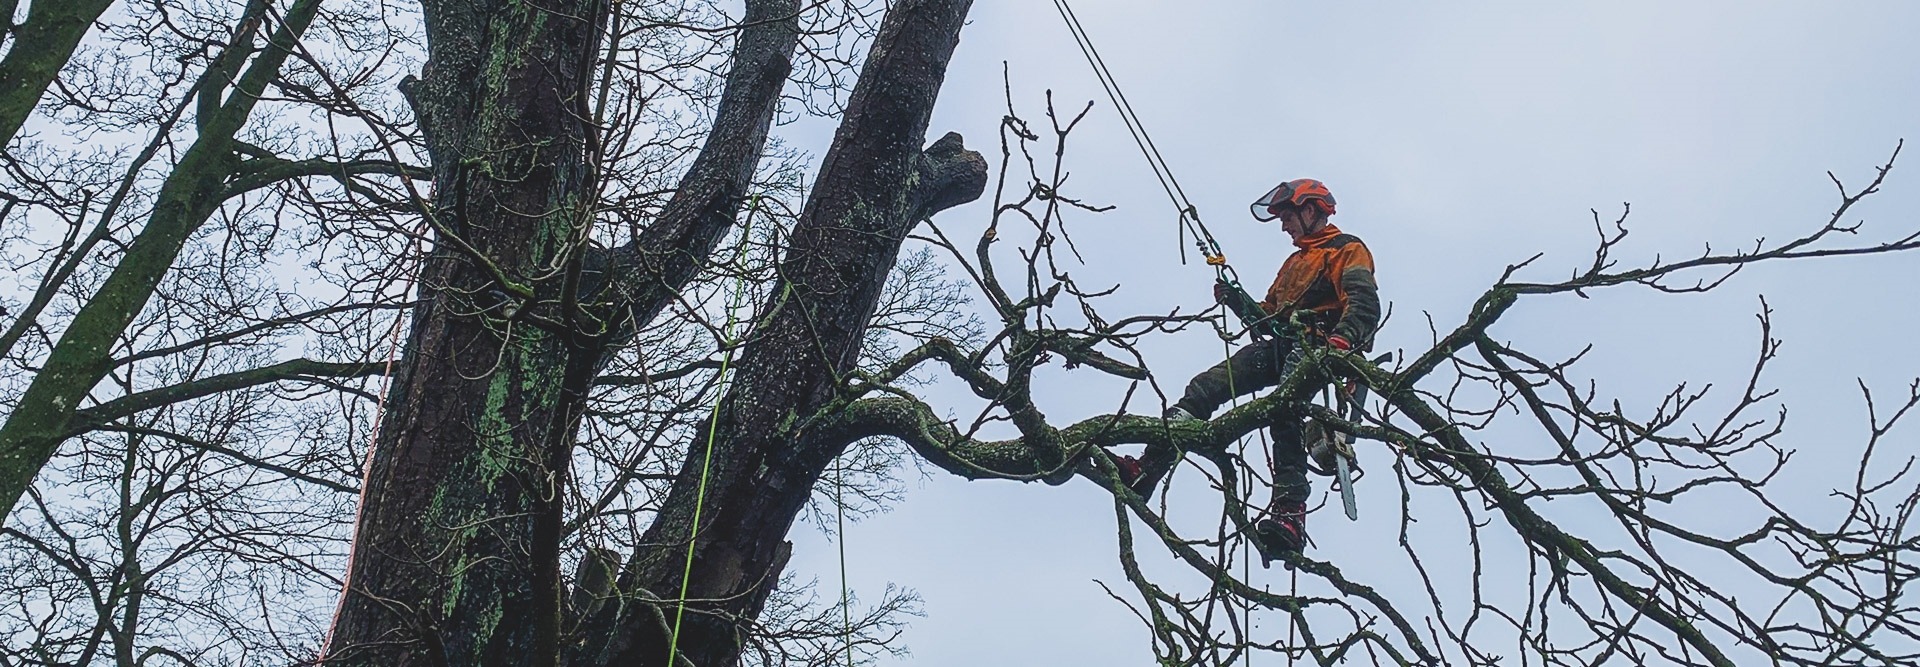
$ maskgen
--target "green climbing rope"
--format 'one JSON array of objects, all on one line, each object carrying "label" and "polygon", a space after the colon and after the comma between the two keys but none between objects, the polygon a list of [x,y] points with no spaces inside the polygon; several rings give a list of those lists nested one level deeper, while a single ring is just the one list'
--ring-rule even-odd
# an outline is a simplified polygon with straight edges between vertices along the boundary
[{"label": "green climbing rope", "polygon": [[[714,401],[710,414],[700,479],[697,492],[695,512],[690,530],[680,590],[670,638],[669,667],[677,662],[677,644],[682,625],[691,576],[691,572],[709,479],[721,401],[724,397],[727,378],[737,341],[734,331],[738,321],[736,315],[745,290],[746,278],[744,273],[737,281],[727,308],[727,321],[723,330],[723,357],[719,371]],[[760,195],[753,195],[743,226],[743,239],[750,235],[753,215],[759,209]]]}]

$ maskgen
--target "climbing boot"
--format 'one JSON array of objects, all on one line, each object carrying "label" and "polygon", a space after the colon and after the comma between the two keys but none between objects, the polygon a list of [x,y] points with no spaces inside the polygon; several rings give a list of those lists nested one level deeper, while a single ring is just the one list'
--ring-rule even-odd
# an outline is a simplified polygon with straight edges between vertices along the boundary
[{"label": "climbing boot", "polygon": [[1140,459],[1130,455],[1114,456],[1113,461],[1116,467],[1121,483],[1131,488],[1135,482],[1139,480],[1142,475],[1142,464]]},{"label": "climbing boot", "polygon": [[1172,466],[1172,462],[1162,462],[1158,457],[1146,455],[1137,458],[1131,455],[1122,455],[1113,457],[1121,482],[1144,500],[1150,499],[1156,487]]},{"label": "climbing boot", "polygon": [[[1143,499],[1149,499],[1163,477],[1177,464],[1179,456],[1177,451],[1170,456],[1165,455],[1155,456],[1156,452],[1151,449],[1139,457],[1128,455],[1115,456],[1114,460],[1121,482],[1132,490]],[[1177,405],[1168,407],[1162,418],[1171,424],[1198,423],[1200,419],[1183,408]]]},{"label": "climbing boot", "polygon": [[1275,560],[1283,560],[1283,554],[1296,555],[1302,551],[1306,543],[1305,523],[1306,509],[1304,503],[1277,503],[1270,509],[1268,517],[1257,522],[1255,526],[1255,537],[1264,560],[1263,567]]}]

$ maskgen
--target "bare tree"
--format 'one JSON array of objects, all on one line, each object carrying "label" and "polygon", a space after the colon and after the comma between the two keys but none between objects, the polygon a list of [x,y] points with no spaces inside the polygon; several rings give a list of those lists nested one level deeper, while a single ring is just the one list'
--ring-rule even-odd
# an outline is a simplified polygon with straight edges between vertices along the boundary
[{"label": "bare tree", "polygon": [[[929,115],[969,6],[964,0],[904,0],[890,4],[750,0],[738,17],[714,3],[429,1],[418,14],[371,0],[203,3],[152,0],[122,5],[66,63],[41,113],[61,121],[61,138],[16,137],[6,153],[0,255],[16,270],[0,357],[23,372],[6,377],[0,480],[13,505],[0,538],[0,664],[291,664],[816,664],[864,662],[896,650],[911,591],[829,602],[784,571],[795,520],[843,505],[856,514],[893,498],[892,476],[910,459],[968,478],[1098,484],[1114,493],[1118,557],[1158,658],[1169,664],[1231,664],[1259,651],[1328,664],[1360,656],[1385,664],[1907,663],[1914,660],[1910,515],[1920,491],[1887,440],[1920,392],[1876,404],[1854,478],[1834,482],[1838,503],[1807,507],[1774,489],[1792,457],[1762,372],[1775,351],[1764,306],[1755,370],[1730,399],[1683,387],[1642,413],[1584,381],[1573,359],[1548,359],[1498,335],[1501,316],[1533,299],[1608,288],[1708,291],[1748,264],[1914,250],[1920,235],[1866,236],[1844,216],[1879,187],[1891,161],[1805,237],[1631,269],[1616,264],[1626,218],[1603,225],[1593,263],[1554,283],[1523,261],[1488,289],[1469,317],[1387,367],[1315,345],[1274,392],[1198,425],[1161,422],[1162,388],[1137,344],[1150,337],[1234,331],[1218,312],[1105,314],[1110,287],[1076,284],[1069,219],[1105,210],[1067,192],[1065,149],[1079,114],[1031,127],[1009,108],[991,218],[933,223],[934,214],[982,195],[989,165],[952,134],[927,143]],[[1276,421],[1305,419],[1356,435],[1394,462],[1367,482],[1399,487],[1402,561],[1425,585],[1395,589],[1378,573],[1290,554],[1299,589],[1270,593],[1245,576],[1264,455],[1245,441]],[[1200,515],[1118,486],[1106,447],[1174,446],[1192,463],[1171,479],[1216,490]],[[1056,363],[1080,370],[1073,381],[1129,386],[1116,410],[1069,424],[1052,421],[1035,371]],[[838,115],[841,127],[809,184],[807,158],[780,146],[771,128],[799,112]],[[1206,584],[1192,592],[1140,565],[1140,549],[1163,549]],[[1350,381],[1379,396],[1355,419],[1313,398]],[[933,405],[919,389],[928,381],[961,382],[979,399],[971,405]],[[1466,543],[1434,539],[1416,523],[1462,525]],[[1734,533],[1702,520],[1707,507],[1748,522]],[[1492,565],[1525,578],[1490,581]]]},{"label": "bare tree", "polygon": [[[1061,482],[1076,472],[1114,491],[1122,564],[1163,664],[1230,664],[1261,651],[1330,664],[1364,654],[1375,664],[1503,664],[1514,655],[1546,664],[1903,664],[1914,659],[1915,610],[1905,589],[1920,572],[1910,562],[1920,546],[1907,522],[1920,501],[1910,455],[1887,459],[1885,437],[1920,400],[1918,381],[1886,408],[1862,387],[1871,427],[1851,479],[1832,480],[1839,507],[1808,506],[1778,483],[1794,452],[1779,442],[1786,413],[1762,377],[1777,348],[1763,307],[1755,367],[1723,409],[1704,416],[1709,391],[1678,386],[1646,414],[1635,414],[1575,374],[1580,357],[1543,361],[1491,333],[1505,313],[1527,299],[1631,285],[1675,293],[1709,291],[1755,263],[1902,252],[1920,248],[1920,230],[1858,245],[1838,243],[1865,230],[1843,221],[1859,201],[1879,191],[1892,159],[1864,187],[1848,189],[1835,179],[1840,201],[1830,218],[1799,238],[1634,268],[1621,268],[1611,255],[1627,236],[1624,213],[1609,225],[1594,217],[1601,237],[1592,262],[1558,283],[1518,279],[1536,257],[1510,267],[1460,324],[1392,367],[1375,366],[1359,355],[1307,343],[1304,361],[1270,393],[1196,426],[1127,413],[1135,390],[1118,412],[1055,427],[1042,418],[1032,371],[1054,359],[1140,384],[1153,382],[1132,342],[1214,317],[1211,313],[1105,317],[1095,307],[1109,291],[1078,287],[1054,251],[1068,236],[1063,211],[1098,209],[1062,194],[1064,144],[1077,117],[1062,124],[1051,108],[1053,165],[1037,164],[1026,144],[1041,138],[1011,114],[1002,135],[1021,149],[1003,152],[1002,168],[1025,166],[1032,177],[1024,192],[1003,190],[994,215],[969,254],[936,227],[930,239],[963,266],[1006,326],[979,349],[933,340],[858,387],[866,395],[818,427],[841,438],[886,436],[903,439],[928,461],[962,477]],[[1270,593],[1235,571],[1251,556],[1250,530],[1262,510],[1250,497],[1264,468],[1245,442],[1275,421],[1304,419],[1386,445],[1393,454],[1392,480],[1401,489],[1400,544],[1424,591],[1389,590],[1306,555],[1276,553],[1310,592]],[[1200,538],[1170,521],[1165,499],[1154,508],[1118,482],[1104,448],[1133,443],[1172,447],[1186,453],[1220,496],[1218,520]],[[969,427],[942,419],[935,407],[889,385],[894,376],[923,362],[940,362],[986,403]],[[1186,596],[1153,580],[1137,563],[1136,524],[1211,585]],[[1315,398],[1338,380],[1363,384],[1382,398],[1355,419]],[[1009,238],[1008,220],[1031,223],[1016,270],[996,269],[992,246]],[[1423,521],[1463,527],[1465,546],[1417,535],[1412,524]],[[994,441],[977,436],[995,418],[1011,423],[1020,437]],[[1489,579],[1484,566],[1494,562],[1525,577]],[[1458,596],[1459,566],[1471,559],[1468,593]],[[1736,516],[1745,527],[1731,533],[1717,525]]]},{"label": "bare tree", "polygon": [[[78,210],[49,202],[49,214],[65,218],[69,230],[28,304],[0,341],[2,355],[38,324],[39,313],[68,284],[96,244],[110,237],[136,187],[142,183],[147,162],[176,139],[177,122],[191,107],[195,113],[191,144],[180,152],[159,184],[150,191],[144,225],[122,247],[117,263],[72,315],[0,428],[0,497],[10,509],[64,439],[72,435],[79,410],[92,391],[114,368],[114,346],[149,302],[192,238],[230,200],[244,211],[247,196],[258,189],[304,176],[410,173],[399,160],[352,160],[330,156],[291,161],[241,136],[251,116],[319,12],[319,0],[292,3],[283,14],[267,2],[250,2],[236,16],[186,14],[186,26],[206,31],[166,42],[178,63],[163,67],[180,78],[155,88],[161,105],[142,105],[145,100],[121,99],[90,119],[108,128],[145,121],[154,136],[115,188],[81,193]],[[322,374],[351,376],[371,372],[372,365],[312,366],[281,375],[285,378]],[[86,108],[128,95],[112,81],[99,81],[95,92],[107,100],[73,99],[75,106]],[[179,25],[162,2],[150,14],[132,19],[170,30]],[[88,216],[98,216],[92,230],[82,238]],[[29,178],[29,182],[58,183],[58,179]],[[213,382],[205,389],[227,388]],[[188,64],[204,66],[197,73]]]},{"label": "bare tree", "polygon": [[[87,622],[58,607],[46,617],[81,628],[120,628],[119,646],[174,649],[205,637],[136,622],[132,592],[174,589],[128,571],[155,571],[153,552],[64,506],[67,492],[127,484],[164,486],[181,476],[156,473],[117,452],[216,459],[235,475],[267,475],[269,492],[312,502],[321,524],[274,524],[279,514],[205,502],[191,509],[233,533],[268,528],[321,545],[298,556],[278,538],[217,547],[273,566],[243,582],[290,576],[321,587],[339,587],[343,495],[359,493],[369,418],[380,409],[380,388],[398,328],[392,312],[411,304],[422,226],[435,234],[414,160],[427,137],[397,118],[396,74],[418,65],[418,19],[377,3],[338,3],[321,12],[317,4],[229,6],[151,3],[110,18],[105,33],[120,39],[83,51],[66,73],[56,105],[76,137],[135,128],[152,133],[147,146],[77,157],[56,143],[32,143],[8,152],[14,191],[35,196],[12,213],[60,220],[68,233],[49,237],[40,224],[11,227],[7,251],[43,276],[8,326],[6,358],[33,372],[8,396],[10,424],[58,427],[19,441],[20,476],[61,492],[10,519],[24,567],[63,566],[77,587],[130,590],[103,599]],[[562,534],[584,567],[591,538],[658,505],[650,490],[671,478],[642,470],[685,455],[682,428],[716,388],[699,297],[711,284],[689,284],[688,262],[744,282],[764,279],[774,268],[759,251],[790,231],[798,163],[763,138],[781,97],[822,111],[837,110],[851,47],[873,32],[864,6],[794,4],[768,24],[767,2],[746,22],[695,2],[623,9],[607,25],[610,39],[595,57],[592,119],[611,130],[597,138],[593,216],[611,222],[570,243],[575,252],[596,246],[596,258],[678,272],[680,284],[664,295],[652,279],[628,270],[625,284],[569,294],[655,291],[650,299],[692,309],[673,326],[609,328],[592,335],[660,346],[654,354],[610,344],[598,363],[610,370],[590,429],[621,428],[672,445],[631,453],[604,447],[582,449],[581,466],[619,471],[602,492],[589,488]],[[250,169],[223,178],[171,149],[182,133],[195,148],[214,140],[206,125],[227,107],[208,101],[204,80],[240,66],[255,46],[244,40],[306,12],[319,18],[322,32],[266,50],[295,64],[282,71],[269,62],[248,71],[264,93],[242,96],[276,111],[228,145]],[[314,656],[313,605],[268,605],[201,605],[220,612],[211,637],[237,637],[251,613],[300,626],[271,645],[276,656]],[[713,249],[751,186],[763,229],[731,251],[738,261],[608,242],[623,232],[646,233]],[[94,387],[87,401],[54,401],[54,415],[34,408],[48,387],[84,387],[86,378],[45,371],[62,363],[101,364],[86,348],[55,345],[54,337],[116,339],[105,364],[111,383]],[[788,601],[755,624],[763,659],[806,660],[795,644],[820,637],[805,624],[818,610]],[[60,664],[102,655],[23,615],[7,636],[31,638],[18,655]],[[953,319],[932,300],[893,293],[874,333],[936,326]],[[146,216],[182,179],[209,182],[226,198],[190,197],[205,209],[200,220]],[[77,560],[32,545],[62,532],[118,554],[121,570],[71,567]],[[162,223],[188,229],[169,262],[130,268],[121,253],[95,253],[94,248],[170,250],[146,241]],[[195,419],[243,394],[274,409],[242,411],[250,428],[207,434]],[[149,300],[136,319],[82,333],[75,326],[126,297]],[[783,69],[733,68],[743,85],[724,88],[727,48],[745,34],[744,51]],[[155,61],[176,69],[172,83],[128,87],[115,73]],[[269,267],[290,260],[309,265],[321,289],[288,287]],[[263,645],[241,641],[184,656],[260,656]],[[25,583],[16,590],[29,611],[61,593]],[[931,267],[923,258],[904,267],[902,289],[918,289]],[[912,597],[889,594],[876,606],[882,625]],[[129,271],[142,271],[156,284],[113,289]],[[132,522],[167,505],[106,511]],[[621,312],[604,299],[587,305],[605,323]],[[801,54],[794,73],[769,36]],[[715,151],[698,152],[704,131],[717,124]],[[68,472],[118,464],[118,477]],[[664,395],[680,402],[673,411],[643,407]],[[280,154],[322,146],[317,158],[280,158]],[[304,112],[326,121],[320,126],[286,121]],[[193,477],[195,485],[216,494],[213,478]],[[198,125],[175,123],[190,111],[202,116]],[[285,354],[304,345],[313,358]]]}]

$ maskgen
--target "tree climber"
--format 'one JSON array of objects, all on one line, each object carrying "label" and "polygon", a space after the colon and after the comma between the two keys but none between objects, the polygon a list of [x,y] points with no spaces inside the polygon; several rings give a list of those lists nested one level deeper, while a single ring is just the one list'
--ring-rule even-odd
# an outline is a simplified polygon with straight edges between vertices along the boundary
[{"label": "tree climber", "polygon": [[[1259,308],[1271,321],[1288,322],[1297,314],[1307,337],[1344,351],[1369,348],[1381,315],[1371,253],[1357,237],[1346,234],[1327,220],[1335,211],[1335,200],[1324,183],[1310,178],[1284,182],[1251,205],[1252,216],[1264,223],[1277,218],[1297,249],[1285,260]],[[1258,338],[1189,382],[1182,397],[1165,411],[1164,419],[1176,423],[1207,419],[1224,402],[1277,384],[1300,358],[1299,347],[1284,337]],[[1305,504],[1310,488],[1301,419],[1287,416],[1270,426],[1273,450],[1269,453],[1274,481],[1268,513],[1256,523],[1255,534],[1267,553],[1299,552],[1305,544]],[[1143,497],[1149,496],[1161,478],[1176,464],[1181,454],[1172,447],[1149,447],[1139,460],[1127,455],[1117,460],[1123,482]],[[1239,296],[1239,289],[1223,280],[1214,284],[1215,301],[1225,303]]]}]

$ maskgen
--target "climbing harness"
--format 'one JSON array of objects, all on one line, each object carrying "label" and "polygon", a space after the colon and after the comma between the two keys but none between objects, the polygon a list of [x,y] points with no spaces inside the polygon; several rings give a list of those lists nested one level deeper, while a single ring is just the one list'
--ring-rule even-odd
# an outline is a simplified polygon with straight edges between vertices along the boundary
[{"label": "climbing harness", "polygon": [[[1285,347],[1297,348],[1299,323],[1295,321],[1281,321],[1277,316],[1266,313],[1243,287],[1216,239],[1201,220],[1197,208],[1187,197],[1167,163],[1066,0],[1054,0],[1055,6],[1137,146],[1178,213],[1179,248],[1182,265],[1186,263],[1185,250],[1189,234],[1208,266],[1214,267],[1225,307],[1239,319],[1253,338],[1272,340],[1276,348],[1276,370],[1286,367],[1278,349]],[[1345,511],[1350,519],[1357,520],[1357,508],[1352,489],[1350,445],[1334,458]],[[1295,661],[1295,640],[1298,615],[1297,610],[1288,624],[1287,656],[1289,666]],[[1354,392],[1348,414],[1350,420],[1357,421],[1365,395],[1364,385]],[[1291,573],[1290,596],[1298,595],[1298,572],[1289,564]],[[1284,184],[1262,200],[1272,199],[1283,187],[1289,199],[1295,194],[1291,186],[1297,182]],[[1332,199],[1316,181],[1311,181],[1325,196],[1324,208],[1331,213]],[[1232,395],[1231,354],[1227,353],[1229,391]],[[1249,605],[1242,613],[1250,629],[1251,609]],[[1243,573],[1249,566],[1250,554],[1243,554]],[[1261,549],[1264,561],[1270,562],[1257,538],[1252,543]],[[1392,358],[1390,352],[1374,363]],[[1255,211],[1255,218],[1268,220]]]}]

